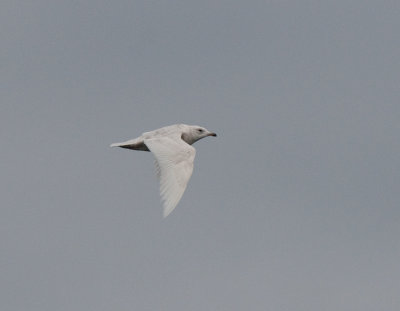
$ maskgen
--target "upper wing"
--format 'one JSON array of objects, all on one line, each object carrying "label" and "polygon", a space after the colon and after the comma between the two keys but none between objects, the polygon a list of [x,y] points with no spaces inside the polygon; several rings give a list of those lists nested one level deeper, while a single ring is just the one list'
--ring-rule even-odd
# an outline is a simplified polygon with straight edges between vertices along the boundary
[{"label": "upper wing", "polygon": [[152,131],[146,132],[143,133],[141,137],[144,139],[150,139],[158,137],[172,137],[174,138],[179,136],[180,137],[182,131],[181,126],[180,124],[176,124],[174,125],[166,126]]},{"label": "upper wing", "polygon": [[180,200],[185,190],[193,171],[193,164],[195,156],[195,149],[179,138],[175,139],[168,137],[159,137],[157,138],[145,139],[144,142],[146,145],[154,155],[156,160],[156,167],[160,182],[160,193],[162,198],[164,209],[164,217],[168,216],[176,206]]}]

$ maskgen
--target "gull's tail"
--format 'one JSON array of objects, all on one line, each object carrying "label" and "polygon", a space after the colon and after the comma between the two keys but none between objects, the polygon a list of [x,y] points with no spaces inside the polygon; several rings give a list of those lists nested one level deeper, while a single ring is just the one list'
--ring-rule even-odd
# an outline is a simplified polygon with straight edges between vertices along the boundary
[{"label": "gull's tail", "polygon": [[123,142],[119,142],[117,143],[113,143],[109,146],[112,147],[121,147],[127,144]]},{"label": "gull's tail", "polygon": [[112,143],[110,146],[111,147],[119,147],[133,150],[148,151],[150,151],[144,143],[142,139],[137,138],[135,139],[134,139],[123,142]]}]

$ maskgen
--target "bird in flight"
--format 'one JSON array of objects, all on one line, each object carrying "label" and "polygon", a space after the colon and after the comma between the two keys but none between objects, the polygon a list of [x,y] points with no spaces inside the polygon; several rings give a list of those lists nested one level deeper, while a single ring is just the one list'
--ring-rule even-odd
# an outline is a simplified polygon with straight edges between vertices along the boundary
[{"label": "bird in flight", "polygon": [[160,184],[160,193],[163,204],[163,214],[165,218],[172,212],[180,200],[186,188],[193,171],[193,166],[196,150],[191,145],[197,141],[205,137],[212,136],[216,137],[217,135],[200,126],[181,124],[168,126],[152,131],[143,133],[140,137],[123,142],[111,144],[111,147],[119,147],[133,150],[148,151],[153,152],[155,159],[156,171]]}]

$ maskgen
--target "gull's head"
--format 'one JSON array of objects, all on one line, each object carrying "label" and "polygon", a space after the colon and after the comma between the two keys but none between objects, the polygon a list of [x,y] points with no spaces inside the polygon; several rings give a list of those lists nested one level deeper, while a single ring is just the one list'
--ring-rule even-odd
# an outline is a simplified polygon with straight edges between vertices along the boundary
[{"label": "gull's head", "polygon": [[216,137],[218,135],[215,133],[210,131],[203,127],[197,126],[188,126],[186,131],[183,133],[182,138],[184,140],[189,144],[192,144],[197,141],[205,137],[212,136]]}]

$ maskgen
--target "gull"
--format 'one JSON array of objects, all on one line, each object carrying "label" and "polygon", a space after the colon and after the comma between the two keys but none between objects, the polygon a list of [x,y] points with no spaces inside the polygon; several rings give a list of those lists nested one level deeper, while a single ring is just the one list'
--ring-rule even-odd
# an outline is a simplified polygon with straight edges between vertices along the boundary
[{"label": "gull", "polygon": [[179,202],[186,188],[193,171],[193,164],[196,151],[192,144],[201,139],[210,136],[218,136],[213,132],[209,131],[203,127],[194,125],[178,124],[168,126],[152,131],[143,133],[140,137],[123,142],[110,144],[111,147],[119,147],[133,150],[146,151],[152,152],[155,158],[156,173],[160,183],[160,193],[163,204],[163,216],[166,217],[172,212]]}]

